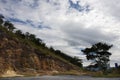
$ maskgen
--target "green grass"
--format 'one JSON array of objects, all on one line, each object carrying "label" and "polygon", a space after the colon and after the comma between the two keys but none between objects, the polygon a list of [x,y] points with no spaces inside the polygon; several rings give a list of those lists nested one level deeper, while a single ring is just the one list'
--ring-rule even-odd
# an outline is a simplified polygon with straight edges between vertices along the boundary
[{"label": "green grass", "polygon": [[101,71],[94,72],[92,71],[82,71],[86,73],[85,75],[87,76],[98,77],[111,78],[113,78],[120,77],[120,74],[111,72],[106,74],[105,74]]},{"label": "green grass", "polygon": [[109,74],[105,75],[93,75],[93,77],[100,77],[111,78],[115,78],[120,77],[120,74]]}]

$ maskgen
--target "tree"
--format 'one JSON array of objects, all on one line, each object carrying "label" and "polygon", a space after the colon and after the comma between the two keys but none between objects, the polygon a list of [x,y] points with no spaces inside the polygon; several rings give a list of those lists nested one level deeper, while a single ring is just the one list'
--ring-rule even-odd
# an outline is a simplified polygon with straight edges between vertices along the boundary
[{"label": "tree", "polygon": [[2,25],[4,21],[2,20],[4,19],[0,18],[0,25]]},{"label": "tree", "polygon": [[4,16],[0,14],[0,18],[4,18]]},{"label": "tree", "polygon": [[0,25],[3,24],[4,20],[3,21],[4,16],[2,15],[0,15]]},{"label": "tree", "polygon": [[108,64],[110,60],[109,57],[111,54],[111,53],[107,51],[114,45],[109,45],[105,43],[100,42],[98,43],[97,43],[93,45],[91,45],[93,46],[89,48],[85,48],[85,49],[81,51],[86,55],[87,60],[92,60],[96,67],[97,64],[97,67],[101,70],[107,70]]},{"label": "tree", "polygon": [[17,30],[15,33],[18,35],[21,35],[22,33],[22,31],[21,30]]},{"label": "tree", "polygon": [[42,44],[42,40],[38,38],[35,39],[35,44],[40,45]]},{"label": "tree", "polygon": [[82,59],[78,59],[80,58],[76,56],[74,56],[71,61],[72,63],[80,67],[82,67]]},{"label": "tree", "polygon": [[35,42],[36,38],[37,37],[33,34],[30,34],[29,37],[30,40],[34,42]]},{"label": "tree", "polygon": [[25,36],[22,32],[21,30],[17,30],[15,33],[16,35],[22,37],[20,38],[25,38]]},{"label": "tree", "polygon": [[13,31],[15,28],[13,24],[8,21],[5,21],[4,25],[9,31]]},{"label": "tree", "polygon": [[28,32],[25,33],[25,38],[28,39],[29,39],[29,37],[30,33]]},{"label": "tree", "polygon": [[49,49],[54,52],[55,51],[53,47],[51,46]]}]

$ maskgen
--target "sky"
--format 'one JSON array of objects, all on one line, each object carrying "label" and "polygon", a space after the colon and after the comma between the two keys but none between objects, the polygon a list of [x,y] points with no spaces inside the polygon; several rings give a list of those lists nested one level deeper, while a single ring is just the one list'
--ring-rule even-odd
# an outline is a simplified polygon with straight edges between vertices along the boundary
[{"label": "sky", "polygon": [[91,47],[91,45],[97,43],[97,42],[101,42],[109,44],[113,44],[113,46],[110,51],[112,53],[110,64],[111,62],[111,66],[114,66],[114,62],[120,64],[120,0],[0,0],[0,14],[4,15],[6,19],[10,21],[14,24],[16,28],[21,30],[24,32],[29,32],[36,35],[36,36],[40,38],[45,42],[48,47],[52,46],[56,49],[58,49],[67,54],[71,56],[77,56],[83,60],[84,67],[90,63],[86,60],[85,54],[84,56],[81,50],[86,48],[87,47]]}]

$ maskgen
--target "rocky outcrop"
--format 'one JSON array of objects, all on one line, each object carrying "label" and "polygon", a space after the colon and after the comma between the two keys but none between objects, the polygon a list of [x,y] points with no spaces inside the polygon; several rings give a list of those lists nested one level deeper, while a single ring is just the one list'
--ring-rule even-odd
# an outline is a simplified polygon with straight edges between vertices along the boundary
[{"label": "rocky outcrop", "polygon": [[20,73],[26,72],[33,73],[38,73],[47,71],[51,71],[55,72],[60,71],[65,71],[74,69],[76,68],[72,65],[63,60],[51,55],[49,55],[45,53],[39,49],[36,48],[31,46],[31,45],[25,43],[16,37],[8,35],[8,34],[0,30],[0,73],[2,74],[8,71],[10,67],[13,71]]}]

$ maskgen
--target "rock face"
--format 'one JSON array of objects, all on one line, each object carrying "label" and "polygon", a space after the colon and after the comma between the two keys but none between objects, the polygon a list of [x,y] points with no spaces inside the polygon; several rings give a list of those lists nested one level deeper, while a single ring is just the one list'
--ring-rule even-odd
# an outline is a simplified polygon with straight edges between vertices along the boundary
[{"label": "rock face", "polygon": [[47,71],[55,71],[53,72],[60,71],[65,71],[74,69],[74,66],[56,57],[51,55],[47,55],[39,49],[38,49],[34,47],[32,47],[32,46],[20,41],[21,40],[16,37],[15,37],[8,35],[9,34],[1,30],[0,31],[0,73],[2,74],[7,71],[8,71],[10,67],[13,71],[18,72],[30,72],[34,73],[38,72],[38,73],[42,71],[44,72]]}]

